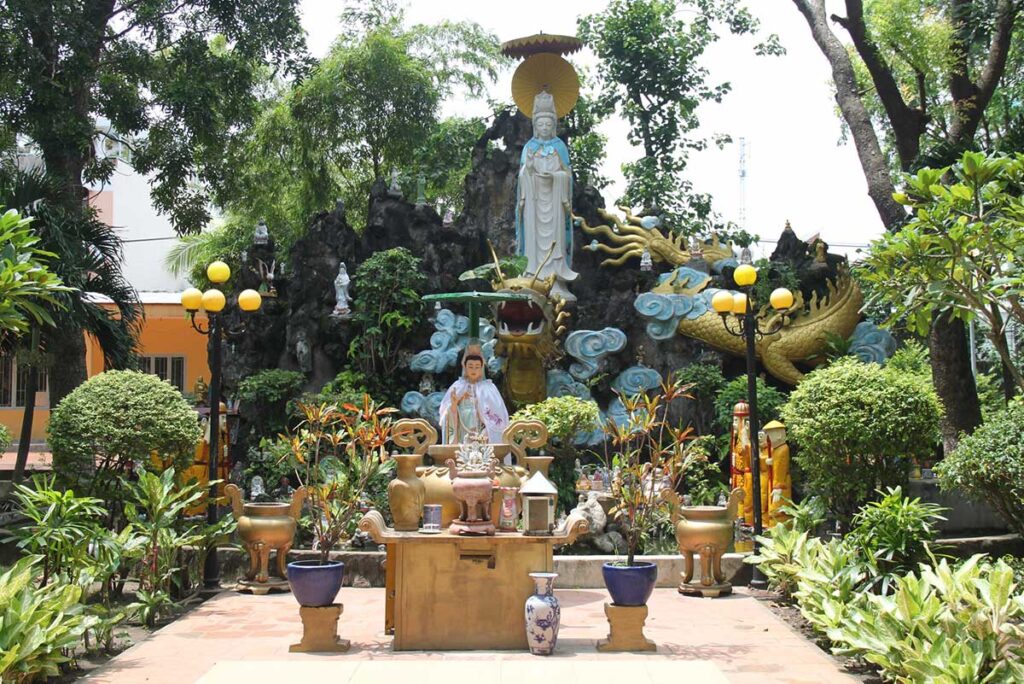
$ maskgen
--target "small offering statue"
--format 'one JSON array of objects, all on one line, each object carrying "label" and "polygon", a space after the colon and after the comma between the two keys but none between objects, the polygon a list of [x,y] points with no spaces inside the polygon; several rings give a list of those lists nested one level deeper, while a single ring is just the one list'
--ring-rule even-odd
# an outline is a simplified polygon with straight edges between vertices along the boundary
[{"label": "small offering statue", "polygon": [[792,499],[792,481],[790,471],[790,451],[788,446],[785,426],[780,421],[771,421],[763,427],[770,446],[770,453],[766,469],[769,473],[767,505],[767,516],[764,521],[766,527],[788,520],[789,516],[782,512],[783,507],[789,504]]},{"label": "small offering statue", "polygon": [[332,315],[342,317],[347,316],[350,312],[350,301],[348,291],[350,280],[345,262],[342,261],[339,265],[338,273],[334,281],[336,297],[336,303]]},{"label": "small offering statue", "polygon": [[473,435],[485,435],[489,443],[501,443],[503,430],[509,425],[509,414],[498,389],[493,382],[484,377],[484,359],[480,346],[470,345],[465,350],[462,362],[463,376],[449,387],[442,400],[439,410],[443,443],[462,444],[470,442]]},{"label": "small offering statue", "polygon": [[734,406],[733,417],[730,439],[730,490],[741,488],[745,494],[743,502],[742,517],[746,524],[752,525],[754,520],[752,479],[751,450],[748,421],[749,417],[749,408],[746,402],[741,401]]},{"label": "small offering statue", "polygon": [[516,220],[518,253],[528,258],[527,270],[542,280],[553,274],[556,279],[551,292],[572,302],[576,300],[564,283],[577,279],[578,274],[571,269],[572,241],[571,207],[572,197],[572,174],[567,146],[556,134],[557,117],[554,100],[551,94],[543,90],[535,96],[532,113],[533,137],[524,146],[521,157],[517,191]]}]

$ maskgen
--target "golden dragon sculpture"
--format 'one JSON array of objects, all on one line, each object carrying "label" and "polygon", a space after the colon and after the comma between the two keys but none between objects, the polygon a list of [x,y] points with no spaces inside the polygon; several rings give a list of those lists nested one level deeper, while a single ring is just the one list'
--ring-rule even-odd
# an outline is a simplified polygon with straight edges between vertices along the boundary
[{"label": "golden dragon sculpture", "polygon": [[[635,216],[629,208],[620,206],[620,210],[625,214],[625,222],[614,213],[598,208],[598,214],[611,224],[590,226],[584,218],[573,214],[573,219],[586,234],[607,238],[612,246],[596,240],[584,248],[613,255],[602,262],[602,266],[620,266],[631,257],[640,258],[645,250],[650,254],[652,261],[665,263],[675,266],[685,265],[694,256],[685,245],[685,237],[681,234],[674,235],[670,232],[666,237],[657,226],[644,227],[644,218]],[[704,258],[710,263],[735,256],[731,246],[721,244],[716,234],[709,242],[700,244]]]},{"label": "golden dragon sculpture", "polygon": [[[638,312],[648,319],[648,334],[657,339],[666,339],[676,333],[699,340],[718,350],[738,356],[745,355],[745,341],[727,332],[720,316],[710,308],[712,278],[706,273],[686,267],[698,255],[709,265],[735,256],[731,245],[722,245],[715,235],[710,242],[695,242],[692,249],[687,249],[682,235],[666,235],[649,222],[647,226],[626,207],[618,207],[625,215],[625,221],[613,213],[599,208],[598,214],[610,224],[591,226],[581,217],[573,216],[578,225],[587,234],[604,238],[610,245],[595,240],[588,248],[611,255],[602,262],[602,266],[619,266],[631,257],[639,257],[646,251],[654,262],[666,263],[674,267],[651,291],[640,295],[634,303]],[[757,356],[771,375],[793,386],[801,381],[803,374],[796,364],[815,364],[824,358],[832,334],[848,338],[859,323],[863,297],[847,266],[840,266],[837,277],[827,282],[827,292],[812,295],[808,302],[796,291],[793,307],[778,313],[766,305],[757,313],[762,329],[771,329],[781,322],[778,332],[758,338],[755,347]]]}]

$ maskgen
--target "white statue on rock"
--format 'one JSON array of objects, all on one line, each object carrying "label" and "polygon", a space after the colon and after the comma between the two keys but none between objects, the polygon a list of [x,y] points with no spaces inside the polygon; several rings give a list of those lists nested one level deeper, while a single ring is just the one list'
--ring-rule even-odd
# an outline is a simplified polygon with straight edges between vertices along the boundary
[{"label": "white statue on rock", "polygon": [[346,316],[350,314],[350,301],[348,291],[350,280],[345,262],[342,261],[339,265],[339,270],[334,282],[336,297],[336,303],[332,315],[342,317]]},{"label": "white statue on rock", "polygon": [[551,292],[569,301],[576,300],[565,284],[574,280],[579,275],[571,269],[572,245],[571,205],[572,199],[572,175],[568,149],[565,143],[555,135],[557,123],[554,99],[548,92],[542,91],[535,96],[532,115],[533,125],[533,136],[523,148],[518,179],[516,213],[517,241],[518,253],[528,258],[527,271],[543,279],[553,274],[556,278]]}]

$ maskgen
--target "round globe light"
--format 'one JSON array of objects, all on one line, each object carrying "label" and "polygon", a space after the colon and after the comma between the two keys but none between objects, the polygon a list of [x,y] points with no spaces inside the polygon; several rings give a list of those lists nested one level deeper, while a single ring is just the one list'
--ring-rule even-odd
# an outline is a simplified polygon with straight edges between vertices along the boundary
[{"label": "round globe light", "polygon": [[202,293],[198,288],[190,287],[181,293],[181,304],[188,312],[194,312],[198,310],[202,303]]},{"label": "round globe light", "polygon": [[218,313],[224,309],[226,302],[225,295],[220,290],[214,289],[210,289],[202,294],[202,308],[209,313]]},{"label": "round globe light", "polygon": [[247,312],[255,312],[261,307],[261,295],[255,290],[251,289],[247,289],[238,294],[238,305],[241,310]]},{"label": "round globe light", "polygon": [[734,271],[734,279],[737,285],[744,287],[753,285],[757,279],[757,271],[751,264],[740,264]]},{"label": "round globe light", "polygon": [[734,314],[739,315],[745,314],[747,312],[748,304],[748,299],[746,295],[742,293],[738,293],[733,296],[733,306],[732,310]]},{"label": "round globe light", "polygon": [[215,284],[221,284],[226,282],[230,278],[231,272],[230,268],[225,262],[217,260],[211,263],[207,268],[207,276],[210,281]]},{"label": "round globe light", "polygon": [[732,311],[734,303],[734,298],[733,293],[727,290],[720,290],[712,296],[711,304],[714,311],[721,314],[728,313]]},{"label": "round globe light", "polygon": [[794,295],[788,288],[781,287],[774,290],[770,295],[770,302],[773,308],[780,311],[790,308],[794,302]]}]

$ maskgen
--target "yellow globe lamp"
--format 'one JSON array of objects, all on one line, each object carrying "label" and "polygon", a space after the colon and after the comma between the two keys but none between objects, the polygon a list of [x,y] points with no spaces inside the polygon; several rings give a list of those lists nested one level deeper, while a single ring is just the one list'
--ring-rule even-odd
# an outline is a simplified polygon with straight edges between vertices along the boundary
[{"label": "yellow globe lamp", "polygon": [[202,308],[209,313],[218,313],[222,311],[226,304],[226,299],[224,294],[220,290],[214,289],[210,289],[202,294]]},{"label": "yellow globe lamp", "polygon": [[732,311],[734,303],[734,298],[733,293],[727,290],[719,290],[712,298],[711,303],[713,310],[720,314],[725,314]]},{"label": "yellow globe lamp", "polygon": [[744,287],[753,285],[757,279],[757,271],[751,264],[740,264],[734,271],[734,279],[737,285]]},{"label": "yellow globe lamp", "polygon": [[736,293],[733,297],[733,305],[732,312],[737,315],[742,315],[747,312],[748,304],[748,299],[746,295],[742,293]]},{"label": "yellow globe lamp", "polygon": [[770,302],[773,308],[780,311],[788,309],[793,306],[794,300],[794,295],[788,288],[781,287],[774,290],[770,295]]},{"label": "yellow globe lamp", "polygon": [[201,307],[203,295],[199,289],[192,287],[185,290],[181,295],[181,303],[187,312],[195,312]]},{"label": "yellow globe lamp", "polygon": [[243,311],[248,312],[255,312],[261,307],[261,295],[255,290],[251,289],[247,289],[238,294],[238,307]]},{"label": "yellow globe lamp", "polygon": [[211,283],[218,284],[225,283],[230,278],[231,272],[230,268],[225,262],[218,260],[208,265],[207,270],[207,276]]}]

